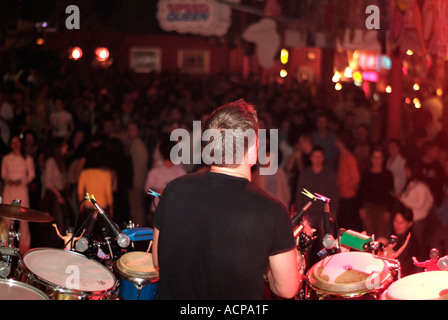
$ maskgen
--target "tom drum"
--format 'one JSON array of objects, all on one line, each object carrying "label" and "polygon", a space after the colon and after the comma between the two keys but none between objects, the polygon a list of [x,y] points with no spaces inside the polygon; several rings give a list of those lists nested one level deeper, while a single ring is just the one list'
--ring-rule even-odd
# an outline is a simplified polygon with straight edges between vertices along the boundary
[{"label": "tom drum", "polygon": [[37,288],[44,292],[53,300],[110,300],[114,299],[117,285],[116,279],[113,273],[99,262],[92,260],[81,254],[74,252],[60,249],[42,248],[37,248],[26,252],[23,257],[23,263],[20,280]]}]

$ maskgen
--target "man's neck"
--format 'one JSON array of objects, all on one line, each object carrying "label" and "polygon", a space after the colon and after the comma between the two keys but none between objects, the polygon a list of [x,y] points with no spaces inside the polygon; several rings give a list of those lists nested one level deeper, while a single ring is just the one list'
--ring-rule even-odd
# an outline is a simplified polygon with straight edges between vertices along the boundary
[{"label": "man's neck", "polygon": [[236,177],[244,178],[249,180],[250,182],[251,180],[251,173],[250,166],[245,165],[241,165],[235,168],[222,167],[214,166],[212,165],[210,168],[210,172],[225,174]]}]

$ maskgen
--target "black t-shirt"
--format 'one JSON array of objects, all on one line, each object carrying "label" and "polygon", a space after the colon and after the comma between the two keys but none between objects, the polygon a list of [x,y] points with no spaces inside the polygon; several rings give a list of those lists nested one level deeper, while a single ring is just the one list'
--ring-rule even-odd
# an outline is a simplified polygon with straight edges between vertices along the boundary
[{"label": "black t-shirt", "polygon": [[387,210],[391,210],[393,203],[394,199],[392,195],[394,189],[394,185],[393,176],[388,170],[384,170],[380,173],[375,173],[368,169],[362,173],[358,192],[359,194],[359,199],[361,206],[366,203],[375,204],[383,206],[387,208]]},{"label": "black t-shirt", "polygon": [[262,299],[264,291],[263,275],[269,266],[269,256],[288,251],[295,247],[292,225],[287,210],[281,202],[273,198],[254,184],[245,179],[217,173],[205,172],[187,175],[174,180],[166,186],[155,213],[154,226],[160,230],[158,252],[160,272],[159,289],[159,299],[198,299],[205,300]]}]

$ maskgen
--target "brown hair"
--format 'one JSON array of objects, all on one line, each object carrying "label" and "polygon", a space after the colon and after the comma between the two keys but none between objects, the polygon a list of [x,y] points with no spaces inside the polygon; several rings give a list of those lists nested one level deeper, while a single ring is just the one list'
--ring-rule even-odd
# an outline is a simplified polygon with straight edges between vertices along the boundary
[{"label": "brown hair", "polygon": [[[223,105],[211,113],[204,125],[204,131],[211,129],[219,131],[221,137],[219,141],[215,141],[213,135],[210,139],[203,147],[213,147],[213,151],[220,153],[219,158],[219,163],[214,162],[213,165],[232,168],[238,167],[239,163],[235,163],[235,157],[239,154],[246,154],[249,147],[250,140],[247,136],[247,133],[253,130],[256,139],[258,136],[258,124],[257,113],[253,105],[244,101],[243,99]],[[232,163],[226,162],[226,152],[232,149]],[[246,145],[246,137],[249,141]],[[237,141],[243,141],[242,145]]]}]

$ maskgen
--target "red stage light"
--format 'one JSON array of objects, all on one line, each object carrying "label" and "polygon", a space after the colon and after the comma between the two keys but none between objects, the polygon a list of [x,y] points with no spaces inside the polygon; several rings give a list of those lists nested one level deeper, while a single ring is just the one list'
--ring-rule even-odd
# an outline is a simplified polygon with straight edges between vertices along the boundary
[{"label": "red stage light", "polygon": [[96,58],[99,61],[106,61],[109,57],[109,51],[108,49],[103,47],[100,47],[95,50]]},{"label": "red stage light", "polygon": [[71,53],[71,57],[73,60],[77,60],[81,58],[83,53],[82,54],[82,49],[78,47],[76,47],[72,49]]}]

